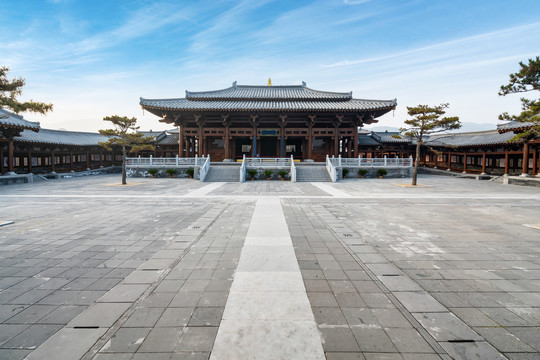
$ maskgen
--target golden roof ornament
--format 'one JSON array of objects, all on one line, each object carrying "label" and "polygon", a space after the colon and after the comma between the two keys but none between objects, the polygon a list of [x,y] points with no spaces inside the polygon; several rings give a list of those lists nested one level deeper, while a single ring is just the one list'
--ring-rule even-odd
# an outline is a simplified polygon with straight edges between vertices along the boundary
[{"label": "golden roof ornament", "polygon": [[269,76],[268,81],[268,86],[272,86],[271,78]]}]

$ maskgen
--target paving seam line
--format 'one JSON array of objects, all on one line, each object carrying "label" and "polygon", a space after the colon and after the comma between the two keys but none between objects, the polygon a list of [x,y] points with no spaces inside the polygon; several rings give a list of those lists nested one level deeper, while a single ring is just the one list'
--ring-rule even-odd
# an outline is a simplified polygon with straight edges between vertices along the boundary
[{"label": "paving seam line", "polygon": [[[365,265],[349,246],[344,242],[332,226],[327,223],[321,215],[319,215],[320,211],[314,212],[322,223],[326,224],[324,225],[333,232],[335,237],[362,268],[382,292],[391,300],[394,305],[428,343],[438,355],[442,356],[445,355],[450,356],[443,348],[406,308],[403,305],[369,268]],[[332,217],[348,228],[341,220],[331,213],[323,206],[321,205],[328,218]],[[349,229],[352,232],[354,232],[362,239],[361,235],[356,232],[356,231]],[[377,249],[377,254],[378,254],[384,257],[384,255],[380,254]]]}]

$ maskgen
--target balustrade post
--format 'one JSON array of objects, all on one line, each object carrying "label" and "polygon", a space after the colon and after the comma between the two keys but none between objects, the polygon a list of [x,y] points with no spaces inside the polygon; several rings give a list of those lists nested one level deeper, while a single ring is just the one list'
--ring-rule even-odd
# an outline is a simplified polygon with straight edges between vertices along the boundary
[{"label": "balustrade post", "polygon": [[180,165],[179,164],[179,157],[177,154],[175,158],[176,158],[176,166]]},{"label": "balustrade post", "polygon": [[400,157],[396,156],[396,166],[399,167],[400,166],[399,162],[399,158]]},{"label": "balustrade post", "polygon": [[361,164],[362,157],[360,154],[358,157],[358,165],[360,168]]},{"label": "balustrade post", "polygon": [[338,163],[339,165],[337,166],[341,166],[342,165],[341,160],[341,153],[338,158]]},{"label": "balustrade post", "polygon": [[387,157],[388,156],[384,155],[384,166],[387,167]]},{"label": "balustrade post", "polygon": [[138,165],[142,164],[141,163],[141,157],[139,154],[138,159]]},{"label": "balustrade post", "polygon": [[150,159],[149,162],[150,160],[150,165],[153,165],[153,159],[152,155],[150,155]]},{"label": "balustrade post", "polygon": [[412,167],[413,167],[413,158],[411,154],[409,158],[410,163],[409,166]]},{"label": "balustrade post", "polygon": [[198,161],[198,157],[196,153],[195,156],[195,161],[194,165],[197,166]]}]

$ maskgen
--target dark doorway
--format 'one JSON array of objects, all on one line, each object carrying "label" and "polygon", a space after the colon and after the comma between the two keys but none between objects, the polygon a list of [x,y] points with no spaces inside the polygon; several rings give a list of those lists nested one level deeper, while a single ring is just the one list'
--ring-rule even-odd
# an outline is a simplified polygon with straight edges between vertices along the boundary
[{"label": "dark doorway", "polygon": [[263,157],[277,157],[277,138],[275,137],[261,137],[260,140],[260,149],[261,151],[260,156]]},{"label": "dark doorway", "polygon": [[285,151],[286,153],[286,157],[290,157],[292,154],[295,159],[303,159],[303,151],[302,147],[304,138],[288,138],[286,141]]},{"label": "dark doorway", "polygon": [[235,138],[235,155],[237,159],[242,159],[243,155],[247,157],[251,157],[252,155],[252,141],[250,138],[238,137],[239,138]]}]

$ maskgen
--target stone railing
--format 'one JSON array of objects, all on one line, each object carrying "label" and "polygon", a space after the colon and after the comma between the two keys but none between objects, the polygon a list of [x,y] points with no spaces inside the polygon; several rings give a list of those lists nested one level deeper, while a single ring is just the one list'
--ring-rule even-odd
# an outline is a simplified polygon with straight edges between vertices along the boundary
[{"label": "stone railing", "polygon": [[126,166],[134,166],[132,167],[141,166],[146,167],[150,166],[155,167],[176,167],[197,166],[201,166],[205,161],[205,157],[198,158],[197,156],[188,158],[181,158],[177,156],[173,158],[155,158],[151,156],[147,158],[141,157],[140,156],[135,158],[126,158]]},{"label": "stone railing", "polygon": [[204,164],[200,167],[199,172],[199,178],[200,182],[204,182],[207,174],[210,168],[210,155],[208,155],[205,159],[205,160]]}]

